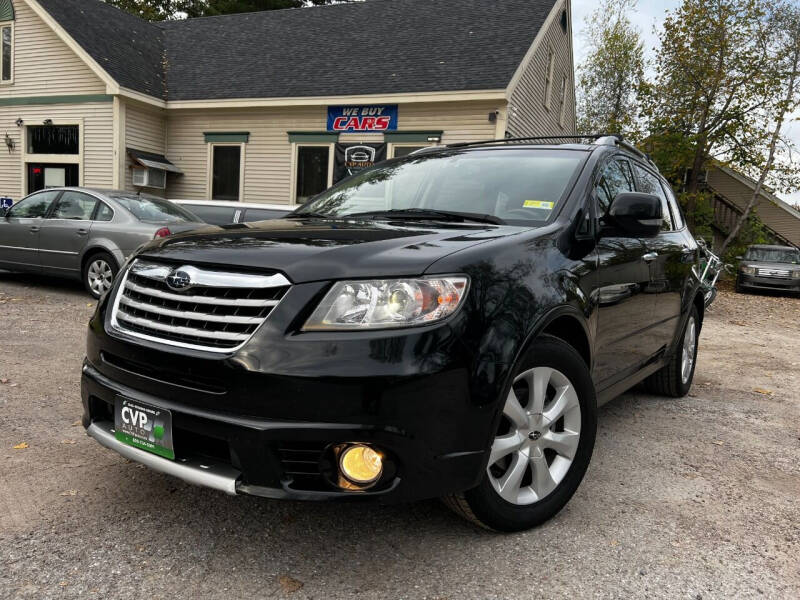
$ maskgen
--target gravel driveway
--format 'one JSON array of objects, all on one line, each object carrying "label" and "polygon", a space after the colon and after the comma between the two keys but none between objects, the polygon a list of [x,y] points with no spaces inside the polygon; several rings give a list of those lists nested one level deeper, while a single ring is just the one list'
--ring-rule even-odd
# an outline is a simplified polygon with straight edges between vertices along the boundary
[{"label": "gravel driveway", "polygon": [[80,425],[79,377],[86,323],[95,305],[77,285],[0,273],[0,598],[171,598],[175,597],[292,598],[609,598],[799,598],[800,582],[800,299],[722,293],[705,320],[694,387],[689,397],[677,401],[653,397],[635,389],[601,409],[597,445],[586,479],[566,509],[547,525],[523,534],[496,535],[473,528],[435,501],[399,506],[294,503],[231,496],[190,486],[128,462],[86,437]]}]

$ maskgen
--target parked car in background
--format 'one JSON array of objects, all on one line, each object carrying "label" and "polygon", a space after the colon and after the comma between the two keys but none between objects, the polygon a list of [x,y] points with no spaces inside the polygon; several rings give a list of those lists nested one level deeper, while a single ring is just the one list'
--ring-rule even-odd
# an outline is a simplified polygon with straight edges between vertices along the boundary
[{"label": "parked car in background", "polygon": [[517,140],[451,146],[381,163],[333,186],[287,218],[186,233],[149,243],[138,251],[98,307],[89,329],[82,376],[83,426],[101,444],[154,469],[232,494],[308,500],[355,499],[395,502],[443,496],[458,513],[491,529],[511,531],[532,527],[554,516],[576,491],[589,464],[595,441],[598,407],[643,380],[653,393],[683,397],[692,385],[705,301],[697,277],[698,250],[668,183],[644,154],[608,135],[591,144],[524,144]]},{"label": "parked car in background", "polygon": [[205,226],[203,222],[185,209],[167,200],[133,192],[66,187],[52,188],[33,193],[7,209],[0,209],[0,268],[4,269],[80,278],[91,295],[98,298],[110,288],[120,267],[131,253],[144,243],[153,239]]},{"label": "parked car in background", "polygon": [[736,291],[741,292],[747,289],[758,289],[793,292],[800,292],[800,250],[790,246],[768,245],[751,245],[741,259],[736,281]]},{"label": "parked car in background", "polygon": [[217,225],[252,222],[264,220],[283,218],[295,208],[287,205],[273,204],[248,203],[225,201],[182,200],[172,200],[187,209],[207,223]]}]

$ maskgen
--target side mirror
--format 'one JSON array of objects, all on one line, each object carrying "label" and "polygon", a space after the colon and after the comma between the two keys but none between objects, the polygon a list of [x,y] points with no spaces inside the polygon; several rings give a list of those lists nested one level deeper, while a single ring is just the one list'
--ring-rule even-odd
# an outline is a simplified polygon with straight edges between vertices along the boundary
[{"label": "side mirror", "polygon": [[663,217],[661,199],[657,196],[651,194],[636,192],[624,192],[617,195],[612,202],[607,216],[612,223],[624,231],[634,236],[641,237],[652,237],[660,233],[663,222]]}]

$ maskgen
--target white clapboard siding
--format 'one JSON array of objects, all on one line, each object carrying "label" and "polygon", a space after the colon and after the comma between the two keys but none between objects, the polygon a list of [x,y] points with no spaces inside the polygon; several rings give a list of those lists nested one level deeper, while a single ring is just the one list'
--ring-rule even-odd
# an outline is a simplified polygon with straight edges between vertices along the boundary
[{"label": "white clapboard siding", "polygon": [[[113,180],[113,111],[111,102],[98,102],[96,103],[40,105],[34,106],[0,106],[0,123],[7,124],[0,131],[0,143],[7,133],[14,143],[14,149],[10,153],[4,143],[0,144],[0,195],[12,197],[17,200],[24,195],[22,158],[24,141],[22,133],[24,129],[16,126],[15,121],[21,117],[27,125],[40,124],[46,119],[51,119],[57,124],[83,124],[83,135],[82,144],[83,152],[82,163],[84,185],[91,187],[111,188]],[[28,155],[28,161],[36,161],[35,156]]]},{"label": "white clapboard siding", "polygon": [[[568,2],[562,0],[554,6],[552,19],[529,62],[525,67],[518,85],[512,94],[509,104],[508,131],[513,137],[570,134],[575,133],[574,78],[570,40],[572,32],[570,27],[571,15],[567,15],[567,33],[561,28],[561,13],[569,8]],[[549,109],[545,106],[545,84],[551,50],[554,56],[554,64],[552,85]],[[559,123],[562,77],[567,76],[567,91],[565,100],[563,126]]]},{"label": "white clapboard siding", "polygon": [[103,94],[107,91],[105,85],[95,74],[56,34],[53,30],[34,13],[25,2],[19,0],[14,3],[16,18],[14,25],[14,71],[13,84],[0,84],[0,98],[9,98],[54,95],[70,95]]},{"label": "white clapboard siding", "polygon": [[[247,109],[170,110],[167,122],[167,157],[184,171],[184,175],[179,177],[169,176],[168,196],[172,198],[201,199],[207,197],[208,173],[208,146],[205,142],[203,132],[249,132],[250,136],[245,151],[244,200],[254,202],[289,203],[291,195],[291,182],[292,148],[287,135],[290,131],[325,131],[327,122],[327,106]],[[427,103],[399,105],[399,131],[445,131],[443,143],[449,143],[494,138],[496,124],[489,122],[488,113],[504,108],[501,103],[480,102]],[[381,136],[366,136],[346,135],[346,141],[380,141]]]},{"label": "white clapboard siding", "polygon": [[[128,102],[125,108],[125,144],[121,151],[125,152],[127,148],[160,154],[166,154],[166,143],[167,121],[165,111]],[[125,182],[125,190],[136,190],[132,184],[132,175],[131,170],[132,162],[126,151]],[[162,190],[147,188],[146,192],[164,195]]]}]

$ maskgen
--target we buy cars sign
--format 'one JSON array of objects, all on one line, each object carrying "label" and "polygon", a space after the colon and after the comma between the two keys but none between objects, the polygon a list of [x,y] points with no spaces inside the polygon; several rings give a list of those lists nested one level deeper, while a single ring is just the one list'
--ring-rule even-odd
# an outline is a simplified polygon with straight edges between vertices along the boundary
[{"label": "we buy cars sign", "polygon": [[328,106],[328,120],[327,129],[331,132],[373,132],[396,131],[398,123],[398,105],[369,105],[367,106]]}]

